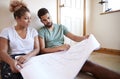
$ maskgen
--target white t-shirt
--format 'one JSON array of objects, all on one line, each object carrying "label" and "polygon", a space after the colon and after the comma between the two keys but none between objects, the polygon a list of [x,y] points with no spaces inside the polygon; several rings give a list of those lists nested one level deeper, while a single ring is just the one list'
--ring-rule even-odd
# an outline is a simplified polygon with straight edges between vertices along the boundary
[{"label": "white t-shirt", "polygon": [[34,39],[36,35],[37,37],[38,33],[34,28],[30,27],[28,27],[27,32],[26,38],[24,39],[19,36],[15,29],[15,27],[8,27],[4,29],[3,29],[0,34],[0,37],[2,37],[9,40],[10,50],[11,50],[10,54],[20,54],[24,53],[27,54],[31,52],[32,50],[33,52],[34,46]]}]

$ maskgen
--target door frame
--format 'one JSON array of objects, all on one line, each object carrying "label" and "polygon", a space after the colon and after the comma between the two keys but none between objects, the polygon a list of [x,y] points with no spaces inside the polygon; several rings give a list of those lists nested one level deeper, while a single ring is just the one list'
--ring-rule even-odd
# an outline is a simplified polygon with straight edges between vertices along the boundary
[{"label": "door frame", "polygon": [[[83,9],[84,7],[83,11],[84,9],[83,14],[83,35],[86,35],[86,0],[84,0],[84,2]],[[56,1],[57,3],[57,23],[60,24],[61,22],[61,17],[60,14],[61,16],[61,11],[60,6],[61,8],[60,4],[61,2],[60,1],[62,0],[58,0]]]}]

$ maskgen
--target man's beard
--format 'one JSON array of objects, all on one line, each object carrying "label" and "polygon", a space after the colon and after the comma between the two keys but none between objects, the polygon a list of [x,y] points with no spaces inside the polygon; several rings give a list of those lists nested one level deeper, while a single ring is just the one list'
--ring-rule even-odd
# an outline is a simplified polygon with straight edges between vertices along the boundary
[{"label": "man's beard", "polygon": [[45,26],[48,28],[52,27],[53,23],[51,22],[47,23]]}]

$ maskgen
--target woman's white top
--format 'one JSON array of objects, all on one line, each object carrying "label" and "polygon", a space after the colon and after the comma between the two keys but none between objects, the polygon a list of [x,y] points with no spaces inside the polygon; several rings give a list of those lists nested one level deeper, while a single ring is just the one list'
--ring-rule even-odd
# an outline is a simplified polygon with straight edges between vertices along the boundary
[{"label": "woman's white top", "polygon": [[12,54],[19,54],[23,53],[27,54],[31,52],[32,50],[33,52],[34,46],[34,42],[35,40],[34,39],[37,35],[38,37],[38,32],[36,31],[37,30],[31,27],[28,27],[27,29],[27,33],[25,38],[24,39],[20,37],[16,30],[15,31],[15,27],[8,27],[4,29],[3,29],[0,34],[0,37],[2,37],[9,40],[9,44],[11,52],[9,53]]}]

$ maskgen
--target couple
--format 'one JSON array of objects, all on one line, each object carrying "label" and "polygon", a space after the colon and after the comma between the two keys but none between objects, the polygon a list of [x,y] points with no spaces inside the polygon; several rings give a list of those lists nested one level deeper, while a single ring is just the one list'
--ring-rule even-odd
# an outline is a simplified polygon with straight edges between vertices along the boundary
[{"label": "couple", "polygon": [[[49,13],[47,9],[45,8],[41,8],[38,12],[38,17],[39,17],[41,21],[45,26],[41,28],[38,32],[33,28],[29,27],[29,23],[31,22],[31,15],[29,10],[26,5],[22,2],[18,1],[12,1],[10,5],[10,11],[14,13],[13,14],[17,24],[13,27],[4,28],[0,34],[0,56],[3,62],[2,63],[2,67],[1,71],[2,79],[23,79],[23,78],[19,72],[20,72],[20,68],[22,71],[22,67],[24,71],[23,64],[29,63],[33,56],[35,56],[40,53],[39,52],[39,51],[45,55],[41,55],[41,59],[42,60],[43,60],[42,57],[45,58],[44,56],[47,55],[48,59],[49,57],[49,55],[53,57],[53,58],[57,56],[57,57],[62,56],[55,53],[53,52],[57,52],[62,51],[64,52],[67,51],[70,47],[70,45],[66,44],[64,44],[64,35],[73,40],[77,42],[83,41],[84,42],[83,40],[87,40],[89,37],[89,35],[80,37],[81,36],[77,36],[69,32],[65,26],[61,25],[53,24]],[[89,61],[86,61],[82,67],[81,71],[85,72],[89,72],[93,74],[93,76],[94,76],[99,79],[119,79],[120,77],[120,75],[112,71],[100,66],[93,63]],[[10,56],[8,53],[9,49],[10,51]],[[48,53],[54,53],[52,56],[52,54],[46,54]],[[73,63],[70,65],[74,65],[74,60]],[[84,53],[82,53],[83,55],[81,56],[84,56]],[[38,58],[40,57],[40,56],[35,57]],[[76,53],[80,53],[82,52],[78,52]],[[46,63],[48,62],[44,62],[42,63]],[[70,72],[68,69],[68,73]],[[66,63],[64,62],[62,62],[62,63]],[[65,69],[67,66],[65,67],[64,65]],[[68,59],[70,58],[69,56]],[[79,64],[81,63],[76,63]],[[81,48],[80,46],[79,48]],[[33,60],[35,60],[34,58]],[[60,60],[62,60],[61,58]],[[38,61],[37,59],[36,61]],[[34,70],[33,72],[35,72]],[[18,56],[20,57],[17,57]],[[15,58],[16,57],[18,58]],[[67,63],[67,60],[66,62]]]}]

